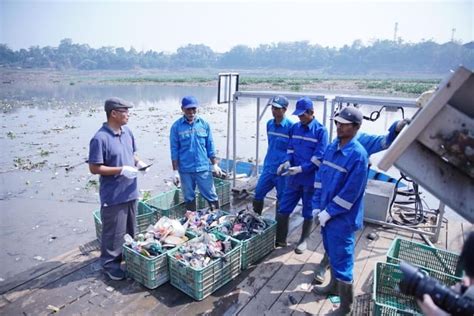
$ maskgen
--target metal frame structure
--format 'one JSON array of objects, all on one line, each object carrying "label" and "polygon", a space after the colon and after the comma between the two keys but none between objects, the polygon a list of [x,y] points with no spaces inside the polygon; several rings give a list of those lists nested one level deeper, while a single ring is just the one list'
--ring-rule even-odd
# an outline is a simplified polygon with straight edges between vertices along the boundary
[{"label": "metal frame structure", "polygon": [[[323,124],[327,127],[329,123],[330,140],[332,140],[333,128],[331,122],[337,106],[341,107],[345,104],[358,105],[372,105],[383,106],[390,110],[401,108],[417,108],[416,99],[400,98],[375,97],[338,95],[331,99],[322,94],[299,92],[261,91],[236,91],[233,96],[231,113],[229,103],[228,122],[230,126],[230,117],[232,114],[232,167],[227,170],[236,170],[237,148],[237,109],[239,99],[246,98],[251,98],[256,99],[256,160],[254,169],[258,177],[258,172],[260,141],[260,123],[267,108],[266,102],[262,110],[261,100],[262,98],[266,100],[276,95],[282,95],[286,97],[290,100],[295,100],[303,96],[307,96],[314,101],[323,103]],[[432,242],[437,242],[439,235],[445,208],[444,203],[440,202],[435,225],[424,226],[420,228],[404,226],[386,222],[374,220],[367,220],[369,222],[388,227],[406,230],[412,232],[417,233],[423,236],[429,236]],[[232,185],[235,186],[236,182],[236,174],[234,171]],[[328,111],[328,100],[332,101],[330,111]],[[226,157],[228,162],[230,154],[228,149]],[[228,125],[228,133],[231,129]]]}]

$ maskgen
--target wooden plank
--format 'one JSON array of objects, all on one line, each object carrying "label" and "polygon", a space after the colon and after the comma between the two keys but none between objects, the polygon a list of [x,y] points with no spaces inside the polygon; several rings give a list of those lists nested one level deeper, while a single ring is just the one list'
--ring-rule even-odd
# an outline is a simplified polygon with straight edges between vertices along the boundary
[{"label": "wooden plank", "polygon": [[464,242],[463,229],[462,223],[457,221],[449,220],[446,225],[447,227],[446,231],[447,235],[447,242],[446,240],[447,245],[446,249],[451,252],[460,253],[462,246]]},{"label": "wooden plank", "polygon": [[[281,295],[279,300],[276,301],[267,313],[271,315],[288,315],[289,312],[294,311],[299,307],[299,303],[307,293],[311,292],[313,277],[314,279],[314,271],[323,257],[324,251],[324,247],[322,241],[322,236],[319,229],[316,229],[310,237],[308,242],[314,245],[317,245],[316,249],[312,251],[309,257],[304,264],[301,270],[290,283]],[[294,306],[289,299],[290,296],[297,302]]]},{"label": "wooden plank", "polygon": [[[21,279],[21,283],[16,285],[13,283],[6,285],[7,292],[1,296],[10,304],[22,297],[26,295],[30,296],[35,291],[59,280],[65,275],[70,274],[98,261],[99,252],[96,247],[83,248],[82,246],[46,263],[40,270],[43,271],[47,271],[38,275],[34,272],[26,274],[31,275],[37,275],[28,280]],[[47,267],[49,266],[54,268],[49,269]]]},{"label": "wooden plank", "polygon": [[[278,270],[275,271],[271,279],[263,285],[258,292],[251,297],[249,302],[242,309],[238,311],[239,315],[253,315],[265,312],[267,310],[272,306],[293,279],[302,268],[305,261],[310,257],[311,253],[318,245],[309,243],[307,251],[300,255],[295,254],[293,250],[295,247],[287,247],[286,253],[279,257],[281,264]],[[299,231],[295,231],[292,235],[292,241],[299,239],[300,233]]]},{"label": "wooden plank", "polygon": [[[97,240],[92,241],[79,247],[73,249],[42,264],[27,271],[18,274],[6,281],[1,283],[0,288],[0,294],[4,294],[13,290],[19,288],[32,280],[47,274],[52,271],[59,269],[68,262],[77,261],[83,261],[81,256],[95,255],[92,253],[100,249]],[[30,283],[29,287],[32,287]]]}]

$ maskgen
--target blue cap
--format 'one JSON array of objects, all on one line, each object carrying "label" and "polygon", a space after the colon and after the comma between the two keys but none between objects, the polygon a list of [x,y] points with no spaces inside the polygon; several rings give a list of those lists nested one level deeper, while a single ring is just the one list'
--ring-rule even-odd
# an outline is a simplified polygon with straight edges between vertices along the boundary
[{"label": "blue cap", "polygon": [[278,108],[287,108],[289,104],[288,100],[285,96],[277,95],[279,96],[275,96],[270,99],[268,104],[267,105]]},{"label": "blue cap", "polygon": [[299,99],[296,104],[296,108],[293,114],[298,116],[303,114],[308,110],[313,110],[313,103],[310,98],[306,97],[303,97]]},{"label": "blue cap", "polygon": [[199,104],[197,100],[194,96],[184,96],[181,102],[181,107],[184,109],[192,108],[196,108],[200,105]]},{"label": "blue cap", "polygon": [[363,115],[361,111],[358,109],[352,106],[348,106],[344,108],[334,116],[334,121],[344,124],[350,124],[352,123],[361,124],[363,119]]}]

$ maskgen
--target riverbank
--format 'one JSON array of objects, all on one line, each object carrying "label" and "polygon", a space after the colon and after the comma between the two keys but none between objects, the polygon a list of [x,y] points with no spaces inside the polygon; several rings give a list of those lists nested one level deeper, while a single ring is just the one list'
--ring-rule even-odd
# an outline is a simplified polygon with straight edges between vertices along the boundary
[{"label": "riverbank", "polygon": [[[271,90],[304,91],[316,92],[321,91],[330,92],[334,91],[352,94],[361,94],[398,97],[416,97],[423,92],[433,88],[440,82],[440,78],[425,76],[416,77],[408,73],[403,76],[391,76],[384,74],[379,74],[360,76],[326,75],[311,71],[269,70],[262,69],[258,70],[240,70],[240,90]],[[167,85],[217,87],[217,74],[224,70],[214,69],[160,70],[152,70],[142,69],[138,70],[100,71],[66,71],[31,69],[10,69],[0,68],[1,81],[3,85],[19,84],[38,85],[124,85]]]}]

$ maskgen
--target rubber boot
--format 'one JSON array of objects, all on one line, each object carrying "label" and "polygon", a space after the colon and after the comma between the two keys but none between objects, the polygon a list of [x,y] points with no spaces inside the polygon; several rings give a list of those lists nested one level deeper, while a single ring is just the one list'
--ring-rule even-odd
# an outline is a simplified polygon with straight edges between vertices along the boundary
[{"label": "rubber boot", "polygon": [[277,221],[276,242],[276,246],[279,247],[285,247],[288,245],[286,241],[288,233],[289,225],[289,214],[284,214],[278,213],[277,216]]},{"label": "rubber boot", "polygon": [[218,200],[216,201],[208,202],[211,209],[212,210],[216,210],[220,208],[219,202]]},{"label": "rubber boot", "polygon": [[275,207],[275,221],[277,218],[278,213],[279,215],[280,210],[280,206],[278,200],[277,201]]},{"label": "rubber boot", "polygon": [[352,313],[354,296],[353,289],[353,283],[348,283],[338,280],[337,280],[339,296],[340,298],[340,304],[339,308],[335,310],[334,314],[337,315],[349,315]]},{"label": "rubber boot", "polygon": [[332,295],[338,295],[338,285],[337,281],[334,276],[332,269],[331,270],[331,275],[330,279],[329,284],[323,287],[321,286],[315,286],[312,291],[316,294],[319,295],[323,296]]},{"label": "rubber boot", "polygon": [[194,198],[192,201],[186,202],[185,203],[186,210],[192,211],[195,212],[196,210],[196,201]]},{"label": "rubber boot", "polygon": [[257,200],[253,200],[253,211],[259,215],[261,215],[263,210],[264,205],[264,201]]},{"label": "rubber boot", "polygon": [[313,219],[305,219],[302,226],[302,231],[300,239],[296,248],[295,249],[295,253],[298,254],[302,254],[307,248],[307,242],[306,240],[309,236],[311,232]]},{"label": "rubber boot", "polygon": [[317,268],[315,269],[314,276],[314,283],[319,284],[320,284],[324,283],[325,279],[325,276],[326,272],[329,268],[329,259],[327,253],[325,252],[323,257]]}]

